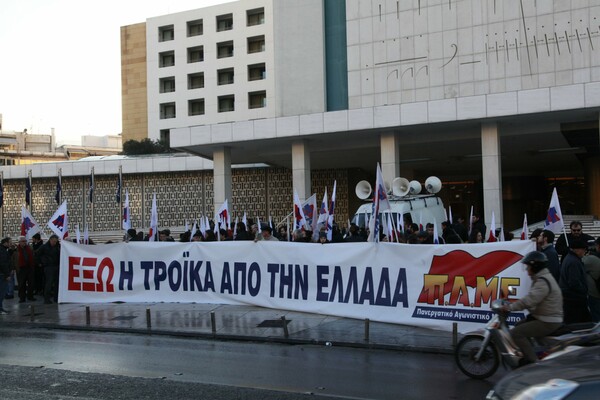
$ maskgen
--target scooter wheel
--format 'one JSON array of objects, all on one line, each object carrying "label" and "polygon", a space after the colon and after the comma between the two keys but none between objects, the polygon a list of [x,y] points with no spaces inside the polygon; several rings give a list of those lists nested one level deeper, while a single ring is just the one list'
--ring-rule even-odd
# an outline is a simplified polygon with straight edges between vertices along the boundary
[{"label": "scooter wheel", "polygon": [[454,355],[456,363],[460,370],[466,375],[475,379],[486,379],[496,372],[500,363],[500,356],[495,346],[491,343],[487,344],[479,360],[476,360],[475,358],[483,343],[483,337],[479,336],[467,336],[460,340],[456,347]]}]

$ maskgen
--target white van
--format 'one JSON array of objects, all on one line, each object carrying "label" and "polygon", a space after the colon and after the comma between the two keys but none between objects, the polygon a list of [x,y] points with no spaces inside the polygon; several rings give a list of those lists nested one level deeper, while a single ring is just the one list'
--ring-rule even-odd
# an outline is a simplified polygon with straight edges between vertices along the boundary
[{"label": "white van", "polygon": [[[420,196],[415,196],[399,198],[390,198],[391,213],[394,224],[398,221],[398,218],[401,214],[406,220],[409,214],[413,222],[419,224],[420,220],[425,228],[426,223],[436,223],[438,230],[441,236],[441,223],[447,219],[443,203],[441,199],[434,195],[424,195]],[[372,210],[372,202],[368,202],[360,206],[353,217],[351,222],[361,227],[365,226],[366,216],[367,214],[370,221]]]},{"label": "white van", "polygon": [[[419,194],[423,186],[417,181],[408,181],[407,179],[399,177],[394,179],[391,185],[386,184],[391,211],[386,211],[387,214],[391,212],[393,224],[396,225],[396,222],[402,214],[403,222],[407,219],[409,214],[412,222],[417,224],[422,223],[423,227],[428,223],[435,223],[441,236],[441,223],[447,219],[444,206],[442,200],[435,195],[441,190],[442,184],[439,178],[432,176],[427,179],[424,186],[429,194]],[[365,227],[365,221],[371,219],[372,207],[372,201],[360,206],[353,218],[351,222],[360,227]],[[365,200],[370,197],[372,190],[371,185],[366,181],[361,181],[356,185],[355,192],[358,198]]]}]

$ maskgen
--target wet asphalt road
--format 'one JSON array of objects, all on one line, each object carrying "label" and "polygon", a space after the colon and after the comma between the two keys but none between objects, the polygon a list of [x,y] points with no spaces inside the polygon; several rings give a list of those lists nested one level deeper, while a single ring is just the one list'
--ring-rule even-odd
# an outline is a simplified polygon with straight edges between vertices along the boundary
[{"label": "wet asphalt road", "polygon": [[245,342],[232,342],[138,335],[31,329],[0,329],[0,372],[3,382],[0,386],[0,399],[165,399],[301,399],[310,397],[368,399],[481,399],[504,373],[500,371],[492,380],[481,382],[466,378],[455,367],[451,356],[419,353],[346,348],[331,346],[298,346]]}]

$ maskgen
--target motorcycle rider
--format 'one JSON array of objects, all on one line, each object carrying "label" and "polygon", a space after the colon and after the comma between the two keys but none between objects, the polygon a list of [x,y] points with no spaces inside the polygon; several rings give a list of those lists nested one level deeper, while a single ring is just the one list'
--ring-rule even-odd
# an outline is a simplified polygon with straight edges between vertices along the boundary
[{"label": "motorcycle rider", "polygon": [[551,334],[561,326],[563,321],[563,302],[561,289],[548,268],[548,260],[544,252],[534,251],[527,254],[521,261],[526,266],[528,274],[532,278],[532,283],[529,293],[524,297],[504,307],[504,312],[517,311],[527,309],[530,313],[527,318],[518,322],[510,332],[515,344],[520,348],[524,356],[520,364],[536,363],[538,359],[529,338],[542,338]]}]

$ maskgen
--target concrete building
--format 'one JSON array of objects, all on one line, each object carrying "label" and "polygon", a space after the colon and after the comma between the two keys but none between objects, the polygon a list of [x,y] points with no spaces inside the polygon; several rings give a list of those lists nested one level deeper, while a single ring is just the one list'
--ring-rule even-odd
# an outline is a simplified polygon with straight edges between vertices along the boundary
[{"label": "concrete building", "polygon": [[527,211],[534,220],[543,217],[552,187],[558,185],[565,213],[600,215],[600,136],[598,127],[600,100],[600,0],[557,2],[525,0],[431,0],[415,2],[384,0],[306,0],[251,0],[148,19],[145,25],[148,137],[168,139],[172,147],[214,160],[215,205],[231,196],[231,164],[260,162],[291,169],[293,185],[304,198],[310,194],[311,170],[326,168],[356,168],[371,172],[380,161],[386,181],[400,175],[423,181],[430,175],[438,175],[447,185],[446,202],[465,215],[473,203],[489,222],[493,211],[497,220],[515,227]]}]

